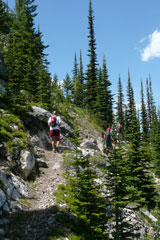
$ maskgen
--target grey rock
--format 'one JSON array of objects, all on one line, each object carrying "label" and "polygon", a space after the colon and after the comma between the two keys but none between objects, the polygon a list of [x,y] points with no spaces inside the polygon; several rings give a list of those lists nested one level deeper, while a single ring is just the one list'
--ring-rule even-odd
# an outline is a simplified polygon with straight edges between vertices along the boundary
[{"label": "grey rock", "polygon": [[0,206],[1,208],[4,204],[6,200],[6,197],[4,192],[0,189]]}]

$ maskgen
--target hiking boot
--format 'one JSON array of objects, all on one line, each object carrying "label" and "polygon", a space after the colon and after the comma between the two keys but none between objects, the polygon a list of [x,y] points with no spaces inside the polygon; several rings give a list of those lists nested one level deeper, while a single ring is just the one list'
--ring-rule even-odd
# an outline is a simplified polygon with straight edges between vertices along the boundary
[{"label": "hiking boot", "polygon": [[53,152],[56,153],[56,149],[53,149]]},{"label": "hiking boot", "polygon": [[56,147],[56,151],[59,152],[59,147]]}]

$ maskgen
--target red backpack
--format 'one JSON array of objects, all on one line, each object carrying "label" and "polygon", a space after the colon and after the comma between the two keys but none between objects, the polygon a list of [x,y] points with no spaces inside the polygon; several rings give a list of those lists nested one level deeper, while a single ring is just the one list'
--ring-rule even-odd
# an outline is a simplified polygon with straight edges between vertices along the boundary
[{"label": "red backpack", "polygon": [[52,116],[51,119],[51,126],[53,127],[57,126],[57,118],[54,116]]}]

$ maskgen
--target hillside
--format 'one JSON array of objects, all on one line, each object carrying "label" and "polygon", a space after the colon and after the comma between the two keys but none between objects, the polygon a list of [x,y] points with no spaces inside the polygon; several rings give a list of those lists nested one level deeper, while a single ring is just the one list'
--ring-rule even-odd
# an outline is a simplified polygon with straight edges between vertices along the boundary
[{"label": "hillside", "polygon": [[[76,220],[76,215],[63,201],[57,201],[53,193],[57,190],[59,185],[66,182],[64,175],[66,168],[66,157],[72,159],[76,149],[81,150],[83,156],[88,155],[92,156],[92,165],[98,174],[98,181],[103,182],[104,175],[102,169],[107,163],[108,156],[103,153],[103,144],[102,131],[95,126],[92,122],[88,115],[81,110],[75,109],[68,109],[68,115],[64,116],[63,114],[59,113],[62,119],[61,134],[61,147],[62,153],[52,153],[51,146],[47,123],[50,113],[44,109],[37,107],[32,107],[30,111],[21,119],[9,114],[2,109],[1,110],[2,119],[9,118],[10,122],[8,131],[10,131],[10,140],[1,142],[0,165],[0,202],[1,212],[0,229],[1,239],[22,240],[68,239],[89,239],[84,237],[85,233],[81,227],[81,235],[78,231],[78,217]],[[153,215],[146,210],[143,210],[143,216],[131,209],[125,209],[125,214],[128,221],[135,225],[141,238],[146,233],[152,238],[156,233],[154,227],[157,220]],[[27,137],[28,141],[25,146],[19,143],[25,142],[22,132]],[[112,221],[108,225],[109,232],[112,233]],[[13,148],[8,148],[11,139],[14,143]],[[70,156],[69,152],[73,153]]]}]

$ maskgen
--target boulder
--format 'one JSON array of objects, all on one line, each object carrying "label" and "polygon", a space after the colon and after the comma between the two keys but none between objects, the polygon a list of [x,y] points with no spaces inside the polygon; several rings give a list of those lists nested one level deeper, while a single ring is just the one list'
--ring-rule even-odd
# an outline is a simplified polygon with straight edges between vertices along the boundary
[{"label": "boulder", "polygon": [[21,154],[20,160],[21,164],[21,168],[24,176],[27,180],[27,178],[31,173],[34,168],[35,164],[35,158],[32,153],[31,153],[28,151],[23,151]]}]

